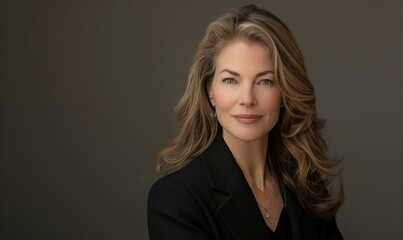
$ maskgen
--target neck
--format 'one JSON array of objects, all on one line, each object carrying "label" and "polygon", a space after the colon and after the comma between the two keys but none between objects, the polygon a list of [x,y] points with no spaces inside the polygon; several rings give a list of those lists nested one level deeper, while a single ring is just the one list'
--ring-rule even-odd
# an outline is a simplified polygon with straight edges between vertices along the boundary
[{"label": "neck", "polygon": [[264,191],[266,185],[271,182],[271,178],[267,164],[268,138],[268,136],[266,135],[259,139],[252,141],[245,141],[238,139],[234,137],[229,133],[224,131],[223,134],[224,141],[225,141],[234,157],[238,165],[242,171],[246,179],[252,187],[256,188],[261,191]]}]

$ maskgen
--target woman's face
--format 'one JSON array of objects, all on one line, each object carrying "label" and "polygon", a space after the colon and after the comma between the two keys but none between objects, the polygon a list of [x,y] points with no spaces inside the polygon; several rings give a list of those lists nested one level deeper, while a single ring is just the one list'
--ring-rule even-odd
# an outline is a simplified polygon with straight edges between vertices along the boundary
[{"label": "woman's face", "polygon": [[255,42],[240,40],[236,40],[227,44],[218,55],[216,61],[216,68],[212,83],[209,89],[209,95],[211,103],[216,108],[217,118],[220,124],[223,128],[223,133],[225,137],[244,141],[253,141],[266,138],[270,130],[274,127],[278,120],[279,116],[281,101],[281,94],[274,76],[274,70],[270,55],[264,46]]}]

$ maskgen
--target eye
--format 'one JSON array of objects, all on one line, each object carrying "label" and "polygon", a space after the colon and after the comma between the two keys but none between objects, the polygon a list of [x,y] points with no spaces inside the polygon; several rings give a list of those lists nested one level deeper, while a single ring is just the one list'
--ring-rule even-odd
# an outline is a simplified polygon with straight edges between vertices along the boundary
[{"label": "eye", "polygon": [[232,84],[236,83],[236,80],[233,78],[227,78],[223,79],[223,82],[228,84]]},{"label": "eye", "polygon": [[265,79],[261,80],[257,83],[263,85],[268,85],[269,86],[274,84],[274,82],[272,80],[268,79]]}]

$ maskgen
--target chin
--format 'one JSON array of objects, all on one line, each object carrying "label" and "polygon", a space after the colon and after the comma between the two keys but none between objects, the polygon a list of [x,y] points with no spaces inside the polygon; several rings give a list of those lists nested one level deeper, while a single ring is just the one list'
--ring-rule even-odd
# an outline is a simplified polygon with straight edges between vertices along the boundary
[{"label": "chin", "polygon": [[260,139],[267,138],[268,136],[269,131],[259,131],[248,129],[243,129],[245,130],[238,129],[234,131],[223,129],[223,133],[228,135],[228,137],[236,139],[241,141],[250,142],[256,141]]}]

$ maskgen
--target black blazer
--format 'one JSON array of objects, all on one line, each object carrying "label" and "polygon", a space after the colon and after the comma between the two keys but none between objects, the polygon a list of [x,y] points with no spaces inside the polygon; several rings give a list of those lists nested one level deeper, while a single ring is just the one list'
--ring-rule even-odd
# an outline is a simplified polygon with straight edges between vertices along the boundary
[{"label": "black blazer", "polygon": [[[150,240],[174,239],[178,240],[187,239],[191,240],[208,239],[227,240],[231,239],[242,240],[269,239],[269,232],[252,192],[241,170],[234,159],[221,134],[219,133],[210,147],[198,157],[181,169],[158,180],[152,187],[149,193],[148,204],[148,227]],[[322,239],[330,240],[343,239],[337,227],[335,220],[323,221],[313,218],[304,210],[296,196],[289,188],[284,185],[283,190],[284,209],[289,221],[287,228],[292,232],[292,239],[305,239],[309,240]]]}]

